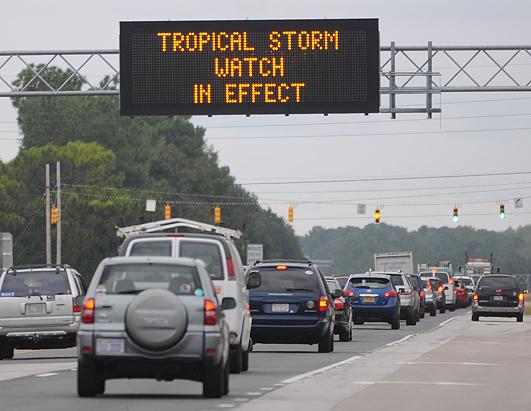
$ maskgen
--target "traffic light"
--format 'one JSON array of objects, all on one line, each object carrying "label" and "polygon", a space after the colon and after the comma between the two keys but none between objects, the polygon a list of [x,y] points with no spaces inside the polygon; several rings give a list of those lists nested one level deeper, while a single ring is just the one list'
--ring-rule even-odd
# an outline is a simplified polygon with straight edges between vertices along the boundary
[{"label": "traffic light", "polygon": [[51,214],[50,218],[51,220],[51,224],[55,224],[54,225],[58,223],[59,215],[59,210],[57,207],[53,207],[51,210]]},{"label": "traffic light", "polygon": [[288,221],[289,223],[293,223],[294,221],[294,211],[293,207],[289,207],[288,210]]},{"label": "traffic light", "polygon": [[499,208],[499,213],[500,219],[504,220],[506,216],[505,212],[505,208],[504,204],[501,204]]},{"label": "traffic light", "polygon": [[166,204],[164,208],[164,217],[166,220],[171,219],[171,206],[170,204]]},{"label": "traffic light", "polygon": [[453,212],[453,216],[452,218],[453,222],[457,223],[459,220],[459,215],[458,208],[456,207],[454,207]]},{"label": "traffic light", "polygon": [[381,213],[379,208],[376,208],[375,212],[374,213],[374,220],[376,224],[379,224],[380,222],[381,217]]},{"label": "traffic light", "polygon": [[221,218],[221,208],[218,206],[217,205],[214,209],[214,221],[216,225],[222,224],[221,223],[222,219]]}]

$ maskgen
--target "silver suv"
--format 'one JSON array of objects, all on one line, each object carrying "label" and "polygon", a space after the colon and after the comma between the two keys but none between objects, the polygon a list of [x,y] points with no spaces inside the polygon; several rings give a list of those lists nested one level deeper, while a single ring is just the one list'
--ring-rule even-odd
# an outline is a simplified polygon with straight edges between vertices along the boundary
[{"label": "silver suv", "polygon": [[66,348],[76,346],[76,334],[81,314],[81,302],[85,292],[81,276],[73,267],[65,266],[49,267],[38,266],[32,267],[11,267],[0,276],[0,359],[13,359],[14,349],[31,349]]},{"label": "silver suv", "polygon": [[[210,277],[203,262],[187,258],[155,257],[116,257],[103,260],[97,269],[89,287],[83,306],[82,319],[78,334],[78,396],[89,397],[105,392],[105,380],[119,378],[154,378],[160,380],[189,379],[203,383],[203,394],[207,397],[218,398],[229,391],[229,328],[222,310],[234,309],[236,304],[233,298],[225,298],[219,303]],[[248,281],[253,281],[254,277],[250,276]]]},{"label": "silver suv", "polygon": [[404,273],[391,273],[387,272],[385,273],[381,273],[389,276],[394,287],[399,295],[401,307],[401,319],[406,319],[406,325],[416,325],[420,316],[420,297],[418,293],[410,282],[408,276]]}]

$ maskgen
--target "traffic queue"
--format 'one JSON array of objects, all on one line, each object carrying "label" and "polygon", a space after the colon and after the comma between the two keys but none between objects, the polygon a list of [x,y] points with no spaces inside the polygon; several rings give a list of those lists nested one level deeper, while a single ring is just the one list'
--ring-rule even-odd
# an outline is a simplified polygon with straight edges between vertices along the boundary
[{"label": "traffic queue", "polygon": [[314,344],[320,354],[333,352],[337,334],[339,342],[351,342],[354,332],[363,332],[363,327],[353,329],[367,322],[385,322],[395,331],[404,319],[407,326],[413,326],[428,314],[432,316],[472,305],[472,320],[477,321],[480,316],[515,316],[519,322],[523,319],[524,292],[514,277],[500,274],[481,277],[477,285],[467,275],[456,276],[444,267],[434,267],[417,273],[371,271],[345,276],[325,277],[318,265],[310,261],[282,259],[258,261],[248,267],[244,266],[234,241],[241,235],[239,231],[183,219],[172,219],[119,229],[118,233],[125,238],[116,257],[109,257],[100,262],[87,288],[78,272],[70,266],[12,267],[0,276],[0,359],[13,359],[14,349],[78,347],[77,390],[79,397],[93,397],[104,393],[107,380],[121,378],[150,378],[160,380],[188,379],[202,383],[204,397],[219,398],[229,393],[229,375],[247,371],[250,367],[251,353],[255,344]]}]

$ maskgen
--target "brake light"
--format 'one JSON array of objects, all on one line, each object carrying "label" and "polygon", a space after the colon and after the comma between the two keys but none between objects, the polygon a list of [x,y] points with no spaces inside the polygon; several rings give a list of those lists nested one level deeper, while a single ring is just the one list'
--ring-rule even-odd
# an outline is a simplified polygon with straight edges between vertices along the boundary
[{"label": "brake light", "polygon": [[523,293],[520,293],[518,297],[519,302],[523,302],[525,297]]},{"label": "brake light", "polygon": [[88,298],[85,302],[83,307],[82,316],[82,322],[85,324],[92,324],[94,323],[95,313],[95,299],[93,298]]},{"label": "brake light", "polygon": [[216,306],[214,302],[208,299],[204,299],[204,325],[217,325],[218,322],[218,318]]},{"label": "brake light", "polygon": [[450,285],[454,284],[454,282],[453,278],[451,278],[450,277],[449,282]]},{"label": "brake light", "polygon": [[497,289],[494,291],[498,292],[502,292],[502,289]]},{"label": "brake light", "polygon": [[420,297],[423,298],[425,297],[425,293],[422,289],[422,291],[420,291]]},{"label": "brake light", "polygon": [[439,292],[443,292],[444,290],[443,286],[441,284],[438,288],[438,289]]},{"label": "brake light", "polygon": [[395,290],[392,290],[385,292],[384,297],[389,298],[396,298],[397,296],[397,294]]},{"label": "brake light", "polygon": [[341,311],[344,309],[344,305],[343,301],[339,298],[335,298],[337,299],[334,299],[334,306],[336,310]]},{"label": "brake light", "polygon": [[430,282],[428,282],[427,285],[428,285],[428,289],[431,290],[432,290],[432,286]]},{"label": "brake light", "polygon": [[277,267],[276,265],[276,270],[279,271],[283,271],[287,270],[287,266],[283,265],[278,265]]},{"label": "brake light", "polygon": [[319,304],[319,310],[320,312],[324,312],[328,310],[329,306],[329,302],[328,298],[325,295],[321,295],[320,297]]},{"label": "brake light", "polygon": [[348,297],[355,297],[355,293],[352,291],[347,289],[347,290],[344,291],[345,296]]},{"label": "brake light", "polygon": [[231,258],[227,258],[226,261],[227,268],[227,272],[229,279],[235,279],[236,275],[233,261]]},{"label": "brake light", "polygon": [[81,313],[81,306],[80,306],[76,304],[76,300],[77,299],[73,298],[73,313],[77,313],[77,314]]},{"label": "brake light", "polygon": [[477,302],[478,300],[479,302],[479,297],[477,293],[474,293],[473,298],[473,300]]}]

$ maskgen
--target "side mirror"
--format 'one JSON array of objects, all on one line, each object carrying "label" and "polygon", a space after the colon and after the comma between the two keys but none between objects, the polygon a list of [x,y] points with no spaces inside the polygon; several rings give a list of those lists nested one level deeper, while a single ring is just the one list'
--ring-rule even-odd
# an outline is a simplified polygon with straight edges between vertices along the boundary
[{"label": "side mirror", "polygon": [[398,294],[399,292],[401,294],[406,292],[405,289],[406,288],[399,288],[398,290]]},{"label": "side mirror", "polygon": [[260,287],[261,283],[261,276],[259,272],[257,271],[251,271],[248,275],[247,277],[246,284],[247,289],[254,289]]},{"label": "side mirror", "polygon": [[85,296],[83,295],[77,295],[79,296],[75,297],[74,302],[75,305],[81,307],[83,306],[83,304]]},{"label": "side mirror", "polygon": [[444,288],[445,291],[449,289],[446,285]]},{"label": "side mirror", "polygon": [[524,294],[528,294],[528,289],[524,289],[523,292]]},{"label": "side mirror", "polygon": [[221,308],[223,310],[228,310],[236,308],[236,301],[234,298],[230,297],[225,297],[224,299],[223,297]]},{"label": "side mirror", "polygon": [[339,289],[337,289],[332,292],[332,296],[334,299],[337,298],[343,297],[344,295],[343,291]]}]

